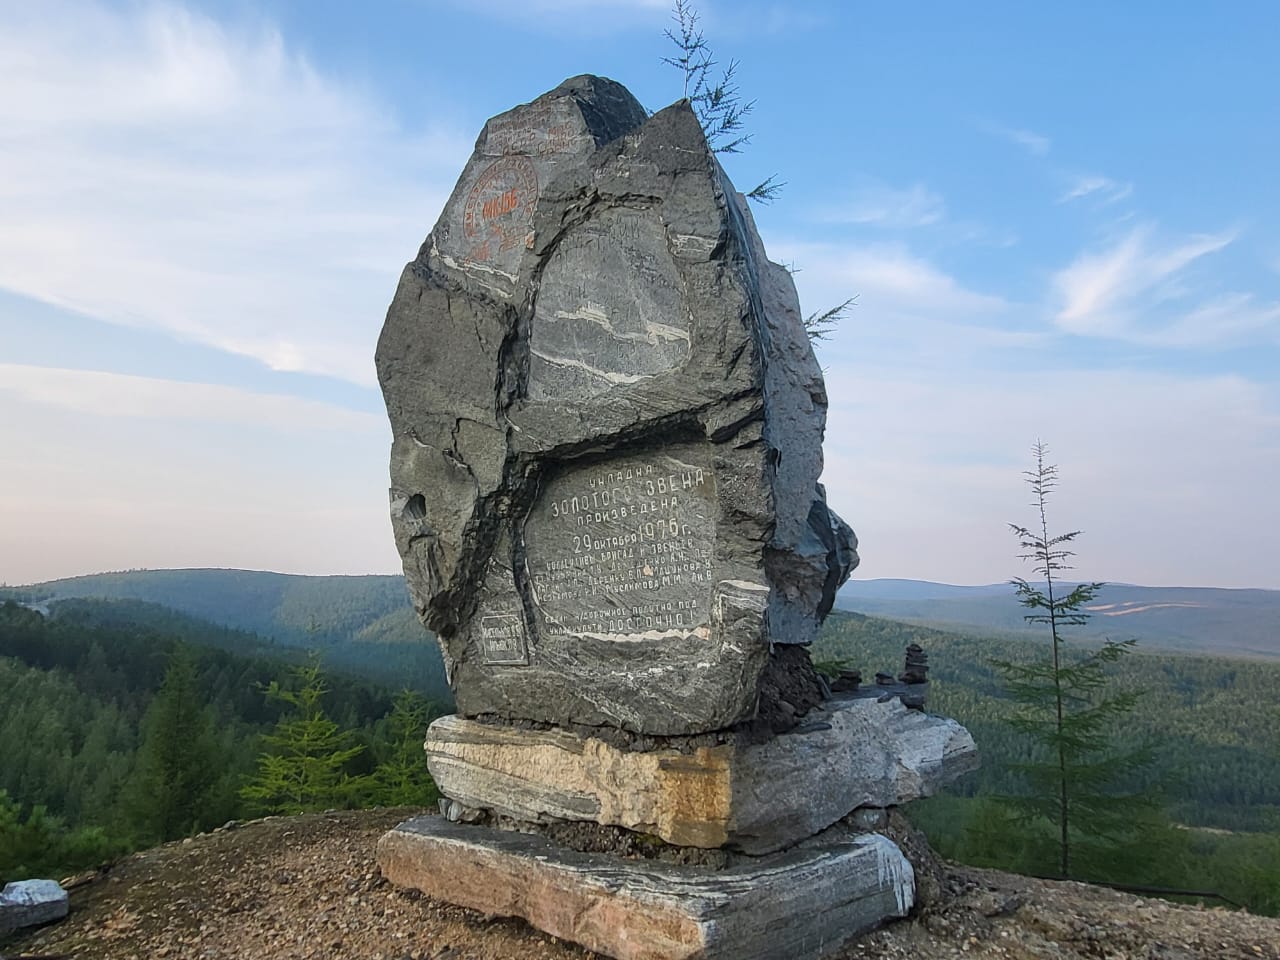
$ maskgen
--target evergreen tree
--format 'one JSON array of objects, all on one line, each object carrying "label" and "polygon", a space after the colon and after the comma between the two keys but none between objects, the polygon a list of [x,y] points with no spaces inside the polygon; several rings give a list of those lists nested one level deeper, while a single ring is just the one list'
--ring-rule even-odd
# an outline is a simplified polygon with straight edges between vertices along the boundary
[{"label": "evergreen tree", "polygon": [[[718,77],[713,72],[717,64],[698,22],[699,14],[686,0],[674,0],[672,16],[677,25],[675,30],[667,30],[664,34],[677,48],[676,55],[662,58],[662,62],[679,70],[683,78],[683,97],[688,99],[702,127],[708,143],[716,153],[737,153],[751,141],[752,135],[743,131],[745,118],[754,108],[755,100],[742,102],[735,78],[738,62],[732,59]],[[749,199],[762,203],[768,203],[776,199],[785,183],[778,182],[776,176],[772,175],[745,194]]]},{"label": "evergreen tree", "polygon": [[272,813],[294,814],[318,810],[353,806],[370,782],[368,776],[351,776],[345,768],[366,748],[354,742],[352,731],[343,729],[327,715],[321,700],[329,689],[320,669],[319,655],[313,653],[305,664],[292,668],[291,673],[300,686],[295,690],[286,689],[273,679],[264,692],[268,700],[281,702],[293,708],[265,738],[269,750],[259,757],[257,774],[240,791],[241,797]]},{"label": "evergreen tree", "polygon": [[136,771],[129,787],[127,805],[136,828],[146,840],[164,841],[184,836],[212,825],[211,790],[226,757],[220,756],[209,711],[199,688],[194,655],[180,646],[172,656],[160,689],[148,707],[142,723],[142,738]]},{"label": "evergreen tree", "polygon": [[391,714],[385,720],[386,738],[389,742],[389,755],[375,769],[372,775],[374,786],[372,797],[375,804],[389,806],[421,806],[433,803],[440,795],[428,771],[424,754],[423,743],[432,712],[430,703],[414,691],[405,689],[396,697]]},{"label": "evergreen tree", "polygon": [[60,818],[50,816],[43,805],[35,805],[23,818],[20,805],[9,797],[6,791],[0,788],[0,886],[13,881],[61,873],[105,861],[123,852],[126,844],[108,836],[102,828],[92,827],[69,830]]},{"label": "evergreen tree", "polygon": [[[699,22],[698,11],[686,0],[674,0],[672,15],[677,27],[663,32],[677,49],[676,55],[662,58],[662,62],[680,71],[683,79],[683,97],[689,101],[713,152],[724,154],[738,153],[750,143],[753,135],[744,131],[745,118],[754,110],[755,100],[743,102],[735,78],[738,62],[733,59],[717,78],[714,69],[717,65]],[[825,340],[856,303],[856,295],[828,309],[815,312],[802,320],[810,340]],[[748,199],[764,205],[776,200],[786,185],[773,174],[744,194]]]},{"label": "evergreen tree", "polygon": [[0,880],[7,881],[26,878],[37,870],[47,850],[54,846],[59,824],[48,816],[44,806],[35,806],[26,817],[22,817],[21,806],[9,798],[6,791],[0,789]]},{"label": "evergreen tree", "polygon": [[1136,641],[1110,642],[1090,651],[1068,650],[1063,630],[1084,624],[1089,617],[1085,607],[1105,585],[1097,582],[1078,584],[1065,592],[1059,578],[1074,554],[1068,547],[1082,531],[1049,535],[1046,502],[1057,483],[1057,466],[1046,463],[1047,447],[1039,441],[1033,449],[1036,468],[1025,472],[1038,516],[1034,528],[1009,524],[1042,583],[1033,584],[1020,577],[1012,581],[1019,602],[1030,611],[1023,619],[1049,628],[1049,661],[1023,663],[996,661],[1007,691],[1019,708],[1009,723],[1031,738],[1041,755],[1013,766],[1030,790],[1026,795],[1002,798],[1022,825],[1050,824],[1054,835],[1049,844],[1060,877],[1073,876],[1073,855],[1083,839],[1102,838],[1116,844],[1131,836],[1152,811],[1152,799],[1139,795],[1120,796],[1115,789],[1119,777],[1146,763],[1150,752],[1142,748],[1123,753],[1111,749],[1111,729],[1135,708],[1135,693],[1106,694],[1107,668],[1130,651]]}]

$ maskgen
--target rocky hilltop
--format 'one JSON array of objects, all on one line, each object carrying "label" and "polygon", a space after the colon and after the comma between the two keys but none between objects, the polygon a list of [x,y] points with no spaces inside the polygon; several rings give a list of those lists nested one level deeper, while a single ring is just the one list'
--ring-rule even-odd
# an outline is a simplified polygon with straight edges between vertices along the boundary
[{"label": "rocky hilltop", "polygon": [[[0,943],[0,957],[10,960],[26,957],[169,958],[219,960],[301,960],[307,958],[382,960],[587,960],[596,955],[540,933],[521,921],[488,917],[391,886],[383,880],[373,859],[377,837],[415,811],[399,809],[345,812],[253,821],[136,854],[107,869],[70,880],[72,912],[67,921]],[[926,847],[899,822],[891,832],[909,853],[921,878],[922,904],[908,917],[845,945],[832,944],[831,960],[890,958],[997,958],[1189,960],[1280,960],[1280,920],[1140,898],[1082,884],[1042,881],[935,861]]]}]

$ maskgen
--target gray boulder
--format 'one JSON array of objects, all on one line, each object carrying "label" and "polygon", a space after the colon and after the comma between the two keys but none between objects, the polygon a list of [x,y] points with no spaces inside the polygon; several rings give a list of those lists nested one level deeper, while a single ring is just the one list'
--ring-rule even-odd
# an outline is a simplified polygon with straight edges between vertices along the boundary
[{"label": "gray boulder", "polygon": [[378,344],[377,367],[392,427],[391,508],[393,528],[415,608],[440,640],[460,714],[620,728],[653,735],[695,734],[733,726],[757,712],[762,673],[776,644],[808,644],[857,558],[852,531],[828,510],[818,480],[827,398],[787,270],[768,261],[749,213],[710,150],[687,101],[649,116],[622,86],[599,77],[579,77],[488,122],[439,221],[402,276]]},{"label": "gray boulder", "polygon": [[69,910],[69,895],[56,881],[44,879],[34,879],[7,883],[0,893],[0,933],[5,933],[25,927],[40,925],[65,918]]}]

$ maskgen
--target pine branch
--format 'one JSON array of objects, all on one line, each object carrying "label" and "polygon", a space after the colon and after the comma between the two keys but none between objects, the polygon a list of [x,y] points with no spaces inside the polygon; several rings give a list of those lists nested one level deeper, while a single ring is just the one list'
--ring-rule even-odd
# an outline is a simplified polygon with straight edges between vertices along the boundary
[{"label": "pine branch", "polygon": [[857,299],[856,295],[824,311],[815,313],[804,319],[803,323],[810,340],[825,340],[841,320],[845,318]]},{"label": "pine branch", "polygon": [[786,183],[777,181],[776,175],[771,175],[765,180],[758,184],[744,195],[749,199],[762,204],[768,204],[777,199]]}]

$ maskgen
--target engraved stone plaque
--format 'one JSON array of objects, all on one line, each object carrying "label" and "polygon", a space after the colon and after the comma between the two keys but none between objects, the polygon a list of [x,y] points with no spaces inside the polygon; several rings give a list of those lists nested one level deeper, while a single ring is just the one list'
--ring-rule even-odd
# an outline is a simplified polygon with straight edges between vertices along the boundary
[{"label": "engraved stone plaque", "polygon": [[710,634],[715,535],[716,485],[706,444],[689,443],[630,454],[565,471],[546,484],[525,526],[527,560],[534,601],[549,636],[569,635],[624,642],[685,635],[706,641]]},{"label": "engraved stone plaque", "polygon": [[581,155],[595,150],[596,142],[584,125],[579,109],[572,100],[565,98],[534,102],[493,118],[487,123],[483,137],[482,151],[488,155],[522,155],[536,157],[544,157],[567,154]]},{"label": "engraved stone plaque", "polygon": [[577,226],[562,240],[549,259],[540,284],[530,338],[531,356],[529,394],[532,399],[591,398],[623,384],[632,384],[679,367],[690,355],[689,311],[681,293],[679,277],[669,250],[665,228],[654,213],[615,208]]},{"label": "engraved stone plaque", "polygon": [[480,640],[485,664],[503,665],[525,664],[529,661],[523,621],[518,614],[484,615],[480,619]]}]

